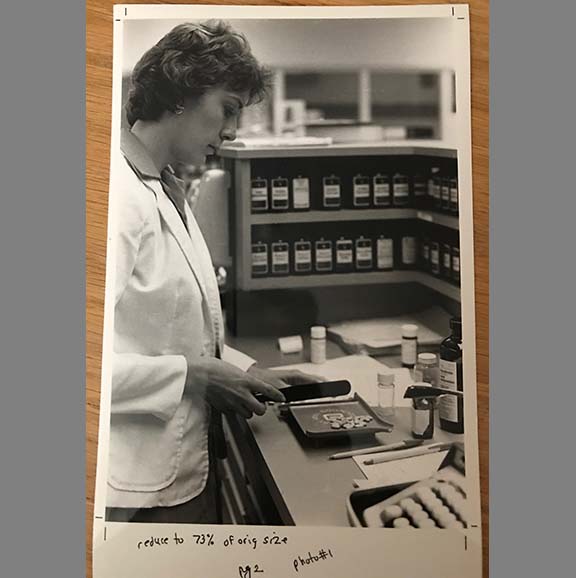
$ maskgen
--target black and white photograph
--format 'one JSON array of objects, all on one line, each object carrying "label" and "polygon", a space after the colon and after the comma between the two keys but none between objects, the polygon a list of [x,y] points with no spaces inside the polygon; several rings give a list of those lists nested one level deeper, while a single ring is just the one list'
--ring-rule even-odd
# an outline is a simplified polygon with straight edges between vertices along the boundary
[{"label": "black and white photograph", "polygon": [[126,18],[121,24],[121,61],[113,64],[122,73],[115,94],[107,279],[108,371],[102,373],[109,392],[108,432],[100,441],[104,519],[106,523],[204,525],[338,528],[388,530],[434,531],[464,544],[466,533],[480,525],[477,455],[469,87],[461,59],[467,55],[454,29],[461,24],[446,5],[442,17],[418,16],[348,17],[327,11],[325,17],[228,17],[206,6],[201,18]]}]

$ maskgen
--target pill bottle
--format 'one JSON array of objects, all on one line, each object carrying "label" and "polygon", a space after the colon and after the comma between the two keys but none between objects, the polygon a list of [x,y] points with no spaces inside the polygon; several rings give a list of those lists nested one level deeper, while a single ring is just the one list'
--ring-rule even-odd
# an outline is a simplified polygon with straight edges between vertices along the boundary
[{"label": "pill bottle", "polygon": [[353,252],[353,240],[341,237],[336,242],[336,261],[335,268],[337,272],[343,273],[352,271],[354,267]]},{"label": "pill bottle", "polygon": [[441,274],[445,279],[450,280],[452,279],[452,274],[451,270],[452,268],[452,264],[451,245],[447,243],[443,243],[442,246],[441,269]]},{"label": "pill bottle", "polygon": [[425,208],[426,198],[428,194],[428,179],[422,174],[416,174],[412,175],[412,188],[414,203],[417,208]]},{"label": "pill bottle", "polygon": [[433,353],[420,353],[418,355],[416,364],[414,370],[414,379],[419,382],[425,382],[435,387],[438,387],[439,375],[439,367],[437,355]]},{"label": "pill bottle", "polygon": [[370,206],[370,181],[369,177],[360,174],[353,177],[353,206],[356,208],[366,208]]},{"label": "pill bottle", "polygon": [[288,179],[280,177],[271,180],[271,207],[273,211],[286,211],[289,207],[289,190]]},{"label": "pill bottle", "polygon": [[395,378],[394,374],[379,373],[377,377],[378,395],[378,406],[379,410],[378,413],[384,417],[395,416]]},{"label": "pill bottle", "polygon": [[394,267],[394,248],[393,239],[380,234],[376,242],[376,264],[378,270],[392,270]]},{"label": "pill bottle", "polygon": [[324,273],[333,272],[333,268],[332,241],[322,238],[315,242],[315,271],[319,273]]},{"label": "pill bottle", "polygon": [[313,326],[310,333],[311,361],[312,363],[319,364],[325,363],[326,359],[326,330],[324,326]]},{"label": "pill bottle", "polygon": [[373,205],[376,207],[387,207],[391,206],[391,194],[390,181],[388,176],[379,173],[373,177]]},{"label": "pill bottle", "polygon": [[431,170],[428,189],[429,203],[428,203],[431,208],[440,208],[441,204],[441,175],[439,167],[433,167]]},{"label": "pill bottle", "polygon": [[439,243],[433,240],[430,244],[430,270],[433,275],[438,276],[440,275],[440,258]]},{"label": "pill bottle", "polygon": [[251,209],[253,213],[260,212],[265,212],[269,209],[268,186],[267,180],[263,178],[253,178],[251,182]]},{"label": "pill bottle", "polygon": [[300,175],[292,180],[292,206],[295,211],[305,211],[310,209],[310,183],[308,178]]},{"label": "pill bottle", "polygon": [[460,251],[459,247],[453,246],[452,249],[452,280],[456,285],[460,285]]},{"label": "pill bottle", "polygon": [[355,241],[356,269],[359,271],[367,271],[373,269],[373,263],[372,240],[362,236]]},{"label": "pill bottle", "polygon": [[323,201],[323,208],[328,209],[339,209],[341,206],[341,185],[340,178],[334,175],[331,175],[322,179],[323,187],[322,195]]},{"label": "pill bottle", "polygon": [[[434,398],[415,398],[412,400],[411,417],[411,429],[412,437],[416,439],[432,439],[434,435],[434,414],[435,402]],[[419,385],[423,384],[415,384]]]},{"label": "pill bottle", "polygon": [[268,261],[268,244],[261,242],[252,244],[252,277],[262,277],[267,276],[269,270]]},{"label": "pill bottle", "polygon": [[447,176],[444,176],[441,181],[441,201],[440,208],[442,211],[449,212],[450,210],[450,196],[451,178]]},{"label": "pill bottle", "polygon": [[[442,343],[440,347],[439,378],[439,386],[446,389],[463,392],[462,345],[462,330],[461,317],[451,318],[450,325],[452,332]],[[440,398],[439,405],[440,429],[453,433],[464,433],[464,409],[463,398],[452,395],[445,395]]]},{"label": "pill bottle", "polygon": [[409,205],[409,180],[406,175],[399,173],[395,173],[392,178],[392,199],[394,207],[404,207]]},{"label": "pill bottle", "polygon": [[430,242],[428,237],[424,236],[420,243],[420,268],[424,271],[428,271],[430,268]]},{"label": "pill bottle", "polygon": [[452,177],[450,180],[449,205],[449,212],[456,214],[459,212],[459,200],[458,181],[457,177]]},{"label": "pill bottle", "polygon": [[312,253],[311,242],[301,238],[300,240],[294,242],[294,272],[297,274],[306,274],[311,272],[312,268]]},{"label": "pill bottle", "polygon": [[412,236],[402,236],[401,255],[401,262],[403,268],[413,268],[417,263],[417,241],[416,237]]},{"label": "pill bottle", "polygon": [[271,247],[272,251],[272,275],[288,275],[290,271],[289,268],[289,246],[288,242],[278,241],[272,243]]},{"label": "pill bottle", "polygon": [[413,324],[404,324],[401,328],[402,333],[401,350],[402,367],[412,368],[415,366],[417,355],[417,340],[418,326]]}]

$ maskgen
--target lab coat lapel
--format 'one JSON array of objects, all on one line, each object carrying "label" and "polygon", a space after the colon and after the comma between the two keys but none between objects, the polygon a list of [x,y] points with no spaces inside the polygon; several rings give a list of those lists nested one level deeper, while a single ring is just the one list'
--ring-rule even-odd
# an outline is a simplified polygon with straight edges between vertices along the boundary
[{"label": "lab coat lapel", "polygon": [[200,257],[195,249],[193,242],[179,214],[159,183],[154,182],[153,186],[157,199],[159,212],[174,236],[194,274],[201,289],[204,299],[208,300],[208,294],[201,266]]}]

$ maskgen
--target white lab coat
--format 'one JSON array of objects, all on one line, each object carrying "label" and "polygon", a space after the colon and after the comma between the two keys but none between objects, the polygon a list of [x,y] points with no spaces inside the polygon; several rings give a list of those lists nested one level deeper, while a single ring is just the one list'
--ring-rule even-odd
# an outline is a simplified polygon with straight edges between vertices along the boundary
[{"label": "white lab coat", "polygon": [[186,207],[189,233],[157,177],[157,172],[134,134],[123,134],[123,149],[130,162],[122,161],[114,177],[116,222],[116,265],[113,374],[112,383],[108,506],[123,507],[169,506],[184,502],[198,495],[205,486],[209,468],[207,438],[210,409],[205,401],[203,388],[198,384],[192,395],[183,395],[187,371],[187,359],[218,355],[245,370],[255,361],[224,346],[224,332],[217,285],[209,253],[190,208]]}]

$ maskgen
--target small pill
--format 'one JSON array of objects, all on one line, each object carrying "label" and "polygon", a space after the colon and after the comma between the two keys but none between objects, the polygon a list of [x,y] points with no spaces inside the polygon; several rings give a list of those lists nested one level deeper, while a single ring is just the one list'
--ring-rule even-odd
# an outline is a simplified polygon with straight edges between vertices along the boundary
[{"label": "small pill", "polygon": [[406,510],[412,506],[416,504],[416,502],[411,498],[404,498],[406,499],[402,499],[399,503],[399,506]]},{"label": "small pill", "polygon": [[432,491],[427,487],[422,487],[417,490],[416,495],[424,504],[426,499],[435,497]]},{"label": "small pill", "polygon": [[421,510],[423,511],[418,511],[411,513],[410,514],[410,515],[412,519],[415,523],[422,520],[429,519],[428,515],[425,511]]},{"label": "small pill", "polygon": [[436,523],[431,519],[430,518],[426,518],[424,519],[420,519],[414,522],[418,528],[431,528],[436,527]]},{"label": "small pill", "polygon": [[334,422],[332,422],[331,425],[331,429],[341,429],[341,424]]}]

